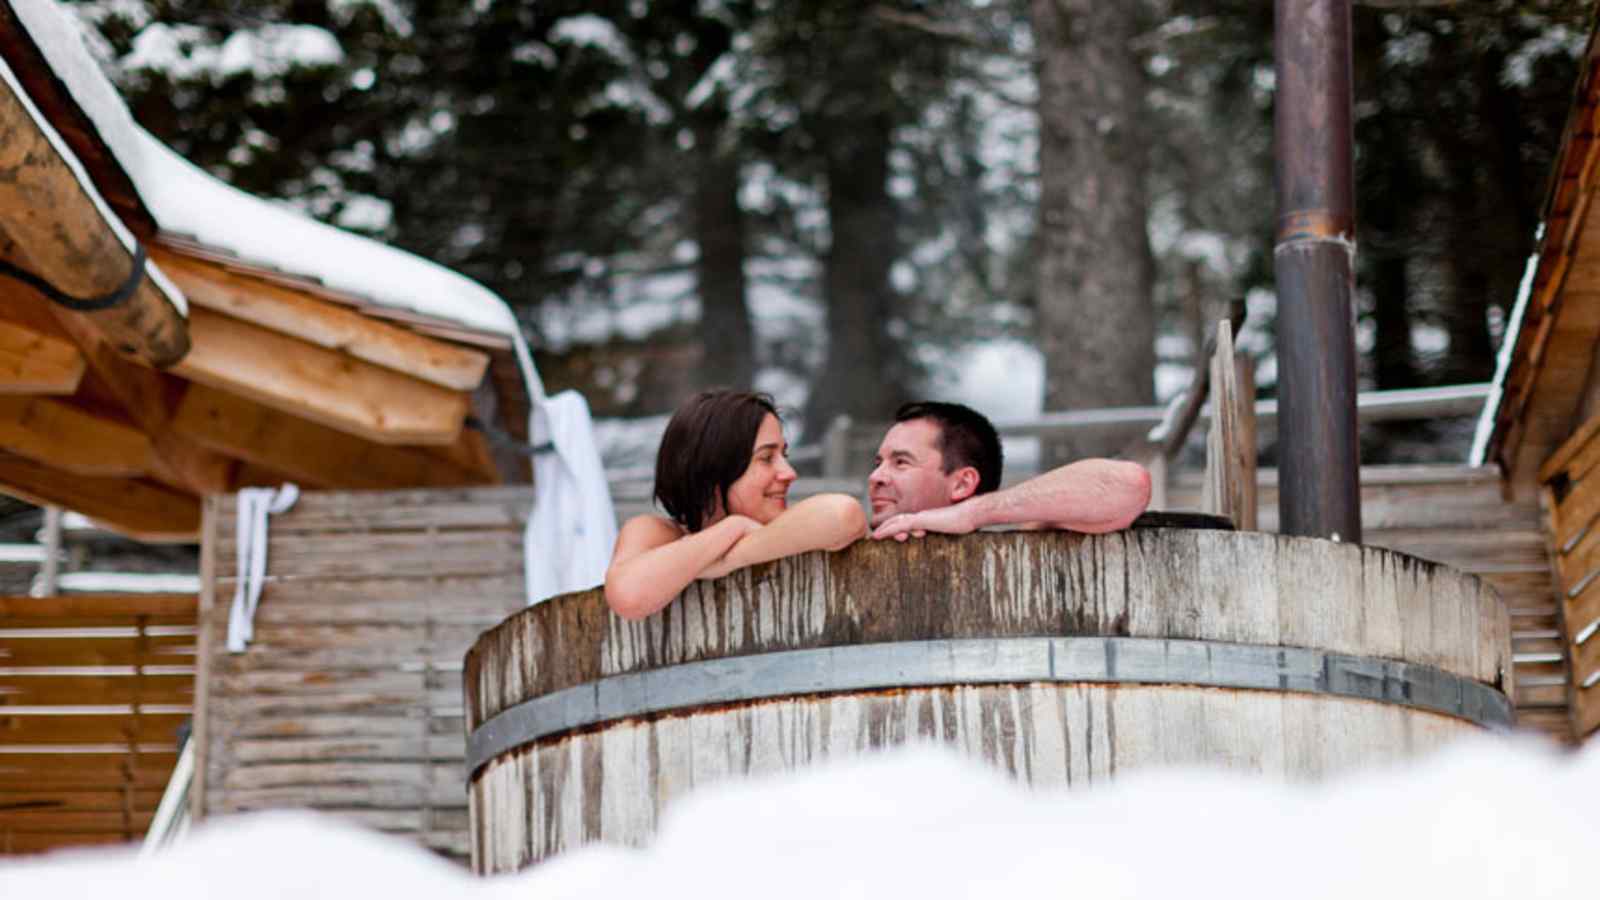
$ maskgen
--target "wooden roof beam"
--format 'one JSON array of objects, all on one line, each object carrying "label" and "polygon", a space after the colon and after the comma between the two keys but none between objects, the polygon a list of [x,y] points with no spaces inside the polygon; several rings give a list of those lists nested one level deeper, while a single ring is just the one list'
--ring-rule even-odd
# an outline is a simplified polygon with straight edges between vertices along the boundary
[{"label": "wooden roof beam", "polygon": [[290,288],[245,274],[227,271],[217,264],[185,256],[166,248],[156,247],[151,250],[153,260],[179,285],[192,305],[202,307],[384,367],[451,390],[471,391],[482,381],[489,363],[487,354],[434,339],[307,296]]},{"label": "wooden roof beam", "polygon": [[76,345],[8,322],[0,321],[0,394],[71,394],[76,391],[86,368],[86,361]]},{"label": "wooden roof beam", "polygon": [[190,314],[191,351],[172,371],[196,382],[250,398],[277,409],[382,444],[448,445],[457,441],[470,403],[469,396],[197,306]]},{"label": "wooden roof beam", "polygon": [[36,505],[58,505],[77,511],[111,529],[133,538],[149,542],[195,542],[201,521],[199,503],[196,498],[145,480],[74,475],[13,454],[0,452],[0,491]]},{"label": "wooden roof beam", "polygon": [[[3,249],[8,259],[65,294],[79,299],[112,296],[134,273],[134,257],[117,222],[93,188],[82,183],[64,153],[35,119],[9,75],[0,81],[0,132],[7,136],[0,144],[0,227],[14,244]],[[150,271],[141,272],[130,296],[102,310],[73,313],[99,332],[119,351],[159,367],[172,364],[186,352],[189,342],[184,316]]]},{"label": "wooden roof beam", "polygon": [[456,455],[439,449],[386,446],[282,412],[232,393],[196,384],[185,394],[174,419],[174,428],[184,437],[241,460],[260,470],[277,473],[311,487],[347,488],[442,487],[492,483],[497,479],[449,457]]},{"label": "wooden roof beam", "polygon": [[135,427],[100,417],[65,402],[39,397],[0,397],[0,448],[37,462],[80,475],[116,477],[137,477],[149,472],[152,448],[149,438]]}]

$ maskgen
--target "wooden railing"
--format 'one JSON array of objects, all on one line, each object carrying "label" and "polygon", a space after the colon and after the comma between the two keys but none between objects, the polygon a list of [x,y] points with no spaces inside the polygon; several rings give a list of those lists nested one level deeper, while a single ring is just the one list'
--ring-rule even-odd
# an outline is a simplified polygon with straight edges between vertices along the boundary
[{"label": "wooden railing", "polygon": [[65,846],[133,841],[143,837],[177,758],[179,730],[192,715],[197,607],[195,595],[88,595],[45,597],[0,597],[0,854],[27,853]]}]

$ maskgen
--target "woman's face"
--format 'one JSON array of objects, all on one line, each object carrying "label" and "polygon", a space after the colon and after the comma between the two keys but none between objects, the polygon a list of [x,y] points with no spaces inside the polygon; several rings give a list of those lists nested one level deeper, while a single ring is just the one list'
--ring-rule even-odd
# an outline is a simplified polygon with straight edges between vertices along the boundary
[{"label": "woman's face", "polygon": [[787,459],[787,448],[778,418],[770,413],[764,417],[754,442],[751,460],[746,470],[728,489],[728,513],[747,516],[763,524],[770,522],[787,508],[787,494],[790,486],[797,476]]}]

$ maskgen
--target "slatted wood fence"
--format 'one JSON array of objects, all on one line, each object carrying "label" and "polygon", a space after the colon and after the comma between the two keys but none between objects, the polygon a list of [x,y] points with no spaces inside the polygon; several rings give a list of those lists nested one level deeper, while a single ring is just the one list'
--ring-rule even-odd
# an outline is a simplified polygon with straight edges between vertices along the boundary
[{"label": "slatted wood fence", "polygon": [[201,621],[197,777],[190,808],[197,817],[276,807],[310,807],[413,840],[455,859],[468,855],[460,671],[463,655],[479,633],[524,605],[522,530],[533,500],[530,487],[393,492],[303,493],[294,508],[270,519],[266,581],[255,620],[255,640],[244,654],[229,654],[225,642],[237,557],[235,495],[208,497],[203,514]]},{"label": "slatted wood fence", "polygon": [[195,595],[82,595],[40,598],[0,596],[0,854],[29,853],[70,846],[125,842],[142,838],[176,761],[179,729],[190,716],[193,699],[196,615]]}]

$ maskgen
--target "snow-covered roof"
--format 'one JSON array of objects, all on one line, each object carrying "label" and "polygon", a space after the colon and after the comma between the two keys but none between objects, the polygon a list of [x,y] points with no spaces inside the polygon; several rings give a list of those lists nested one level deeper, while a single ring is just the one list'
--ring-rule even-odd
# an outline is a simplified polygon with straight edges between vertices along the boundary
[{"label": "snow-covered roof", "polygon": [[12,8],[53,71],[92,124],[161,230],[248,264],[315,281],[332,291],[368,300],[375,305],[510,338],[518,335],[516,320],[503,300],[485,287],[449,269],[409,253],[310,219],[294,209],[240,192],[188,162],[140,127],[85,45],[79,23],[52,0],[12,0]]}]

